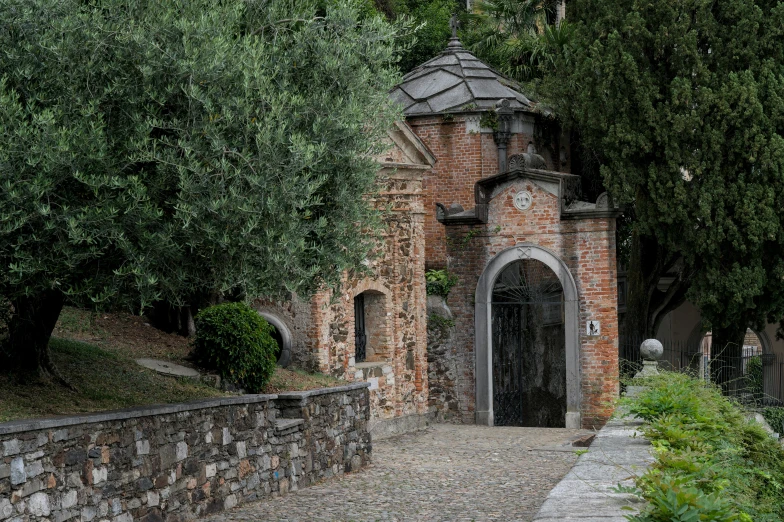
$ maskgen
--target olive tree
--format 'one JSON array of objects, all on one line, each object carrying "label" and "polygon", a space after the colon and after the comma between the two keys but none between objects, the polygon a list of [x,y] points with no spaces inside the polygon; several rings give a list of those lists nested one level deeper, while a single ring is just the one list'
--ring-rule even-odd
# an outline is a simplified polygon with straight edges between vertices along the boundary
[{"label": "olive tree", "polygon": [[374,245],[373,231],[380,220],[363,195],[374,192],[377,167],[373,159],[396,115],[386,96],[397,79],[396,28],[378,16],[368,16],[361,1],[348,0],[313,1],[309,0],[187,0],[164,2],[149,0],[6,0],[0,4],[0,247],[0,293],[14,305],[0,368],[52,371],[46,346],[63,304],[69,301],[99,307],[129,305],[138,309],[160,300],[181,304],[194,295],[217,295],[230,292],[247,296],[307,294],[323,285],[335,285],[345,269],[359,268]]}]

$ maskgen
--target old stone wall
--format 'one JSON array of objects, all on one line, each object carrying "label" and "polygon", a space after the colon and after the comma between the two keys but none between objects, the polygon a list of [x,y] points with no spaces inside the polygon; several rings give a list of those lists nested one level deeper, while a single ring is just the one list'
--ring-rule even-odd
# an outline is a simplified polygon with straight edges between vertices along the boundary
[{"label": "old stone wall", "polygon": [[254,302],[254,308],[262,314],[270,314],[282,322],[289,331],[291,335],[290,359],[289,364],[294,367],[313,372],[319,370],[319,361],[311,350],[312,342],[311,342],[313,315],[311,303],[294,297],[286,301],[278,301],[261,298]]},{"label": "old stone wall", "polygon": [[[423,415],[427,413],[426,295],[424,271],[424,210],[422,200],[422,172],[431,167],[411,163],[411,151],[398,147],[390,150],[379,173],[380,190],[370,202],[383,210],[383,225],[377,251],[366,262],[367,273],[360,275],[345,275],[338,296],[329,291],[319,292],[307,303],[295,301],[279,303],[257,300],[256,307],[259,311],[273,314],[290,327],[296,340],[292,349],[292,366],[317,371],[350,381],[366,381],[370,383],[371,416],[375,419],[393,419],[411,415]],[[356,360],[354,299],[364,293],[366,330],[368,341],[367,357],[364,362]]]},{"label": "old stone wall", "polygon": [[365,382],[339,388],[274,395],[252,395],[40,421],[20,421],[0,424],[0,520],[26,521],[107,520],[129,522],[134,520],[175,522],[226,509],[248,501],[281,495],[320,480],[361,468],[370,462],[371,448],[368,431],[369,401]]},{"label": "old stone wall", "polygon": [[454,317],[446,301],[442,297],[430,295],[427,300],[428,322],[428,343],[427,350],[428,362],[429,408],[436,420],[442,422],[451,422],[461,420],[459,398],[456,383],[460,369],[456,361],[461,351],[454,341],[456,334],[456,325]]},{"label": "old stone wall", "polygon": [[[441,396],[456,398],[463,422],[473,422],[475,406],[475,381],[474,324],[475,294],[479,278],[490,260],[502,250],[524,243],[538,245],[551,251],[566,264],[576,283],[579,297],[580,371],[582,425],[587,428],[603,425],[612,413],[612,403],[618,391],[617,302],[615,239],[615,222],[613,218],[562,219],[558,198],[531,180],[519,179],[501,185],[494,190],[490,204],[488,222],[482,225],[445,227],[448,268],[459,277],[459,282],[450,293],[449,304],[456,326],[454,345],[460,348],[448,362],[457,366],[456,379],[450,374],[430,375],[431,386],[441,390]],[[518,190],[528,190],[534,199],[531,208],[523,212],[514,208],[513,199]],[[586,336],[585,324],[590,319],[601,323],[601,336]],[[440,411],[451,411],[453,402],[434,402],[430,405]],[[444,365],[440,362],[430,361],[438,368]]]}]

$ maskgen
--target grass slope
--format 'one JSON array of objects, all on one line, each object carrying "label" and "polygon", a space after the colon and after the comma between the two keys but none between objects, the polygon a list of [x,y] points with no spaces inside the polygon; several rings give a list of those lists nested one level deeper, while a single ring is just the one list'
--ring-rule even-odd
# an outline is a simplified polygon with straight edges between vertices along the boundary
[{"label": "grass slope", "polygon": [[[167,377],[137,365],[135,358],[157,358],[191,366],[186,359],[190,349],[187,339],[155,329],[142,317],[126,314],[98,314],[67,307],[62,313],[50,345],[53,361],[62,375],[76,387],[76,392],[54,382],[27,380],[20,376],[0,375],[0,422],[24,418],[45,417],[110,410],[142,405],[172,403],[204,398],[231,395],[193,380]],[[278,367],[262,393],[273,393],[339,386],[347,382],[320,374],[313,374]]]},{"label": "grass slope", "polygon": [[64,377],[76,387],[74,391],[52,382],[40,381],[31,382],[17,377],[0,375],[0,421],[24,418],[90,412],[159,403],[170,403],[226,395],[220,391],[194,381],[166,377],[141,367],[131,359],[82,342],[53,338],[50,345],[53,361]]}]

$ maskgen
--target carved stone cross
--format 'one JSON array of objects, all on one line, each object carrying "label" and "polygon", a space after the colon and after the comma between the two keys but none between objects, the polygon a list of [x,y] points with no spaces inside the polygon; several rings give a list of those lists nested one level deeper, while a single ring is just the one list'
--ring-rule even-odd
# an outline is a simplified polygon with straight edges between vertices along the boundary
[{"label": "carved stone cross", "polygon": [[457,38],[457,31],[460,25],[460,23],[458,19],[457,14],[452,14],[449,24],[452,30],[452,38]]}]

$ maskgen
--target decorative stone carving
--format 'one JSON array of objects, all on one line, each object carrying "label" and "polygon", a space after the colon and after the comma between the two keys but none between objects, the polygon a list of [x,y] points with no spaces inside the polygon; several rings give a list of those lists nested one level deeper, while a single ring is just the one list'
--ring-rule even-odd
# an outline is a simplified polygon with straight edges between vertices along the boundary
[{"label": "decorative stone carving", "polygon": [[597,199],[596,202],[596,208],[599,209],[608,209],[610,208],[609,201],[609,196],[607,192],[603,192],[605,193],[600,194]]},{"label": "decorative stone carving", "polygon": [[661,342],[655,339],[648,339],[642,342],[640,349],[640,352],[644,360],[654,361],[658,361],[662,357],[663,353],[663,346]]},{"label": "decorative stone carving", "polygon": [[513,200],[514,205],[518,210],[523,211],[527,211],[531,207],[532,203],[532,196],[530,192],[526,191],[519,191],[514,195]]},{"label": "decorative stone carving", "polygon": [[441,203],[436,202],[436,216],[437,220],[441,221],[445,218],[448,213],[448,212],[445,206]]},{"label": "decorative stone carving", "polygon": [[663,356],[663,346],[657,339],[647,339],[641,344],[640,351],[641,355],[643,358],[643,369],[634,376],[635,379],[658,375],[658,360]]},{"label": "decorative stone carving", "polygon": [[521,153],[522,154],[517,154],[510,157],[508,168],[510,171],[529,168],[532,169],[541,169],[546,170],[547,168],[546,163],[543,157],[537,154]]}]

